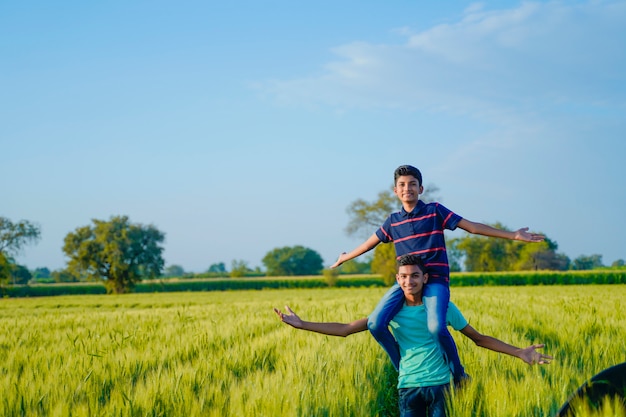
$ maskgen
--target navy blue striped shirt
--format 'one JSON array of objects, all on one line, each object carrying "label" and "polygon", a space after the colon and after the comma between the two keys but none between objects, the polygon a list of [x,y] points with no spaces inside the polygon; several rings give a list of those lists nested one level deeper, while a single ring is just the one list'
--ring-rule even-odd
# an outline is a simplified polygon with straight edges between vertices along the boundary
[{"label": "navy blue striped shirt", "polygon": [[419,200],[417,205],[411,212],[407,212],[403,209],[398,212],[390,214],[386,221],[376,233],[381,242],[385,243],[394,242],[397,257],[407,254],[415,254],[421,256],[428,271],[430,281],[442,281],[449,282],[449,265],[446,250],[444,235],[444,229],[454,230],[462,218],[439,203],[430,203],[426,204]]}]

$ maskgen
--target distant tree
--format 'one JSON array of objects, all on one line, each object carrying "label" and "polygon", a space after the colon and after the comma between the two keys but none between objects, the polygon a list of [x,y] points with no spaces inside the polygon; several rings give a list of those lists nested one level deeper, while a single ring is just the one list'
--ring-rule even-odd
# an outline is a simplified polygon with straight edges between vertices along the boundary
[{"label": "distant tree", "polygon": [[5,255],[0,251],[0,285],[5,285],[3,284],[22,285],[27,284],[32,277],[30,272],[25,266],[15,263],[14,259]]},{"label": "distant tree", "polygon": [[396,254],[394,244],[380,244],[375,247],[372,263],[372,272],[381,275],[385,284],[387,285],[391,285],[395,282],[396,270]]},{"label": "distant tree", "polygon": [[558,248],[557,243],[546,237],[544,241],[539,243],[527,244],[516,242],[515,243],[519,248],[515,251],[517,258],[513,263],[512,270],[568,270],[570,265],[570,261],[568,257],[562,254],[555,253]]},{"label": "distant tree", "polygon": [[69,282],[77,282],[81,280],[66,269],[61,269],[59,270],[55,270],[51,272],[51,277],[54,281],[58,283]]},{"label": "distant tree", "polygon": [[457,248],[458,240],[456,239],[446,239],[446,251],[448,259],[449,266],[450,272],[459,272],[462,270],[461,265],[463,255],[462,251]]},{"label": "distant tree", "polygon": [[[465,271],[503,271],[512,270],[512,260],[518,258],[515,256],[511,256],[516,246],[508,244],[513,241],[502,239],[469,234],[464,237],[455,238],[453,244],[455,248],[464,253]],[[504,230],[509,230],[500,223],[496,223],[493,227]]]},{"label": "distant tree", "polygon": [[560,253],[550,252],[537,252],[535,256],[536,264],[537,267],[535,269],[539,270],[543,269],[550,270],[556,270],[565,271],[571,269],[571,261],[569,257],[564,254]]},{"label": "distant tree", "polygon": [[[41,234],[39,226],[25,220],[14,223],[6,217],[0,217],[0,283],[14,282],[12,274],[17,266],[12,257],[19,253],[26,244],[38,242]],[[23,274],[23,271],[14,271],[18,274]]]},{"label": "distant tree", "polygon": [[211,274],[219,275],[221,274],[226,275],[227,271],[224,262],[221,262],[210,265],[207,272]]},{"label": "distant tree", "polygon": [[623,259],[619,259],[615,261],[614,261],[611,266],[614,267],[623,267],[625,265],[625,261]]},{"label": "distant tree", "polygon": [[338,271],[344,274],[367,274],[371,273],[371,265],[373,256],[366,256],[364,261],[360,261],[357,259],[353,259],[342,264]]},{"label": "distant tree", "polygon": [[604,266],[602,262],[602,255],[594,254],[595,255],[588,256],[582,255],[573,260],[572,269],[577,270],[589,270],[602,267]]},{"label": "distant tree", "polygon": [[49,269],[46,267],[39,267],[34,270],[32,274],[34,280],[35,279],[46,279],[51,277],[51,273]]},{"label": "distant tree", "polygon": [[230,276],[234,278],[237,277],[244,277],[249,273],[253,271],[248,267],[248,263],[246,261],[242,260],[233,260],[231,266]]},{"label": "distant tree", "polygon": [[79,276],[83,274],[90,280],[103,280],[108,293],[120,293],[129,292],[137,282],[144,278],[156,277],[160,275],[164,265],[162,255],[163,249],[160,245],[164,240],[164,234],[152,225],[131,224],[127,216],[113,216],[109,221],[93,220],[93,225],[81,227],[70,233],[65,237],[63,250],[69,258],[68,271],[73,274]]},{"label": "distant tree", "polygon": [[[567,269],[570,258],[556,253],[557,244],[548,238],[542,243],[530,243],[471,234],[466,234],[462,237],[454,238],[449,240],[447,246],[463,255],[460,256],[449,251],[449,255],[453,255],[453,259],[463,259],[465,270],[472,272],[514,271],[527,270],[560,270]],[[511,230],[498,222],[490,226],[504,230]]]},{"label": "distant tree", "polygon": [[22,285],[28,284],[28,282],[32,279],[32,275],[28,269],[28,268],[22,265],[16,265],[12,268],[11,275],[11,279],[13,284]]},{"label": "distant tree", "polygon": [[4,217],[0,217],[0,252],[7,254],[16,254],[22,249],[25,244],[37,242],[40,238],[40,228],[29,221],[24,220],[14,223]]},{"label": "distant tree", "polygon": [[0,286],[8,283],[11,276],[11,272],[13,269],[13,259],[1,252],[0,253]]},{"label": "distant tree", "polygon": [[178,265],[171,265],[167,267],[166,267],[163,275],[167,277],[180,277],[184,276],[185,272],[182,266]]},{"label": "distant tree", "polygon": [[323,269],[323,261],[320,255],[314,250],[298,245],[297,246],[289,247],[276,248],[266,254],[262,261],[266,268],[268,276],[283,276],[306,275],[315,275],[320,274]]}]

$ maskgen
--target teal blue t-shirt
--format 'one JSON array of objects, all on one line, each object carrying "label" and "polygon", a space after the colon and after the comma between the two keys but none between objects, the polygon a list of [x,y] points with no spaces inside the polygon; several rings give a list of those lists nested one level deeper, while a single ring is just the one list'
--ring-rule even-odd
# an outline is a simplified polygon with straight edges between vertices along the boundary
[{"label": "teal blue t-shirt", "polygon": [[[443,354],[439,346],[428,331],[426,313],[424,305],[416,306],[409,306],[405,304],[400,311],[393,319],[390,324],[394,336],[398,342],[401,356],[398,381],[398,388],[407,388],[442,385],[450,382],[450,369],[444,359]],[[468,323],[456,306],[450,301],[446,317],[448,325],[457,330],[463,329]]]}]

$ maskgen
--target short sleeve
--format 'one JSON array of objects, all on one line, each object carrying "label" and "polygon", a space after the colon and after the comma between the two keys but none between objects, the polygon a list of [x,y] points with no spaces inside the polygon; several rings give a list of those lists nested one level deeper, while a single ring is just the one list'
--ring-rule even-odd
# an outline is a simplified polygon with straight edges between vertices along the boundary
[{"label": "short sleeve", "polygon": [[391,216],[388,216],[384,223],[376,232],[376,234],[379,240],[383,243],[388,243],[392,241],[393,239],[391,235]]},{"label": "short sleeve", "polygon": [[437,204],[437,215],[441,218],[441,223],[444,229],[455,230],[462,217],[448,209],[448,208],[438,203]]},{"label": "short sleeve", "polygon": [[454,303],[450,302],[449,303],[446,317],[448,325],[452,327],[453,329],[458,331],[462,329],[468,325],[467,321],[458,308]]}]

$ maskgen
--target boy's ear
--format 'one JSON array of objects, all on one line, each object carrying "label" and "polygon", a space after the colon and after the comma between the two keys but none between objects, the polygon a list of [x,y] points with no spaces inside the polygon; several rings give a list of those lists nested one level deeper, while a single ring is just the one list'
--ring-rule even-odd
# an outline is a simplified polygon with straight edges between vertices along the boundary
[{"label": "boy's ear", "polygon": [[424,188],[421,184],[419,187],[419,192],[417,193],[421,195],[423,193],[424,189]]},{"label": "boy's ear", "polygon": [[427,272],[423,274],[424,278],[424,284],[427,283],[429,276],[429,275]]}]

